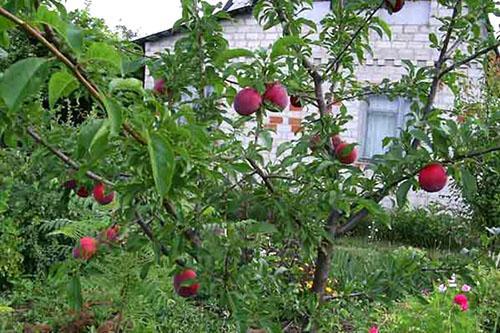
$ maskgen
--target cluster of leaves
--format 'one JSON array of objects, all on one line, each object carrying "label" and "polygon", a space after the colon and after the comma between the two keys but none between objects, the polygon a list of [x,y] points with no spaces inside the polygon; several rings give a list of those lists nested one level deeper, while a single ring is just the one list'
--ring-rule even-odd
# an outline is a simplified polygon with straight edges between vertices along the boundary
[{"label": "cluster of leaves", "polygon": [[448,211],[441,205],[433,205],[427,208],[407,208],[395,211],[390,214],[390,220],[387,224],[386,222],[374,220],[355,231],[359,235],[364,235],[374,239],[406,244],[426,248],[454,249],[459,250],[464,247],[469,248],[479,246],[478,235],[484,232],[481,228],[468,217],[454,215],[453,212]]},{"label": "cluster of leaves", "polygon": [[[343,223],[364,211],[385,221],[388,216],[378,202],[397,188],[396,201],[403,207],[409,190],[419,188],[414,176],[431,159],[450,164],[449,172],[469,195],[477,189],[467,155],[472,147],[463,145],[471,136],[491,132],[491,124],[473,120],[458,126],[444,110],[433,108],[429,93],[441,69],[417,68],[407,61],[407,74],[397,83],[385,81],[381,88],[366,87],[354,79],[355,61],[363,61],[371,31],[391,36],[387,25],[373,15],[378,4],[374,1],[355,1],[332,9],[320,26],[297,15],[313,1],[257,1],[253,13],[266,30],[280,24],[284,34],[267,50],[229,49],[220,21],[230,18],[217,7],[198,0],[182,0],[183,18],[174,26],[181,34],[174,47],[156,57],[144,59],[139,47],[120,41],[102,26],[102,21],[94,21],[84,14],[69,15],[59,1],[0,0],[0,46],[7,49],[9,40],[22,28],[35,42],[47,45],[50,51],[13,57],[0,81],[0,133],[9,153],[31,158],[31,168],[22,184],[28,188],[11,197],[3,214],[22,221],[39,219],[40,223],[29,224],[36,236],[50,237],[61,251],[46,281],[55,291],[68,287],[68,305],[56,306],[49,316],[60,317],[71,309],[77,311],[72,324],[88,327],[106,322],[132,330],[164,329],[161,324],[179,302],[168,287],[171,276],[184,266],[196,268],[202,287],[198,307],[209,307],[218,317],[231,318],[231,324],[220,323],[209,330],[256,327],[277,331],[290,323],[311,328],[317,324],[307,318],[314,316],[323,327],[332,327],[317,314],[330,310],[313,294],[302,288],[297,265],[312,262],[316,250],[321,254],[323,243],[333,238],[322,222],[338,210]],[[290,85],[290,91],[320,108],[325,96],[317,93],[323,77],[334,78],[329,90],[332,98],[391,89],[391,96],[403,95],[414,99],[412,116],[398,138],[386,138],[387,153],[376,157],[368,173],[358,167],[343,165],[324,148],[309,154],[309,137],[320,133],[322,145],[329,146],[329,136],[340,133],[351,118],[345,105],[334,115],[310,113],[305,119],[303,136],[276,149],[277,160],[268,158],[273,146],[272,132],[262,128],[262,117],[254,124],[227,113],[236,91],[233,84],[254,86],[262,93],[267,82],[280,81]],[[394,299],[422,285],[414,280],[423,256],[410,248],[392,256],[386,269],[377,269],[368,281],[374,283],[390,266],[392,275],[384,275],[385,286],[373,285],[368,292]],[[119,244],[100,246],[98,257],[88,263],[62,258],[69,255],[72,242],[84,235],[94,235],[113,223],[123,226]],[[119,194],[113,204],[103,207],[78,198],[61,187],[69,178],[87,186],[103,178]],[[463,32],[476,30],[479,11],[471,11],[454,20],[444,20],[444,30],[453,31],[454,38],[465,43],[477,36]],[[134,75],[146,63],[154,77],[165,80],[165,95],[146,90]],[[78,102],[86,100],[78,121],[68,124],[58,116],[65,98]],[[327,64],[316,66],[307,61],[313,46],[324,47],[331,58]],[[366,287],[357,275],[350,280],[348,276],[336,287],[348,290]],[[442,79],[453,91],[459,84],[459,75],[450,70]],[[20,254],[17,229],[7,233],[7,245]],[[95,317],[85,315],[95,302],[107,304],[107,310]],[[468,54],[493,42],[488,39],[473,43]],[[21,206],[23,213],[15,210],[16,201],[25,196],[34,201]],[[20,262],[14,255],[8,263],[9,274]],[[25,321],[43,321],[44,314],[33,313]],[[446,43],[433,36],[430,41],[439,49]],[[10,172],[7,184],[13,184],[20,175]],[[56,321],[51,324],[63,331],[64,324]],[[495,147],[489,139],[480,148]],[[151,303],[156,311],[144,313]],[[454,62],[465,57],[455,52]],[[429,111],[421,108],[422,103],[430,104]],[[14,161],[12,165],[23,166],[25,162]],[[40,241],[47,249],[49,240]],[[243,144],[242,138],[254,138]]]}]

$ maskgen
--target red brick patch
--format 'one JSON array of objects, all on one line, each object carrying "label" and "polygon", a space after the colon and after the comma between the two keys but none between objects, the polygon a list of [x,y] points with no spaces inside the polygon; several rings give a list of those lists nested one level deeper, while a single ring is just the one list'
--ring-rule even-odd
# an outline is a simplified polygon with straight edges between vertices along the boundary
[{"label": "red brick patch", "polygon": [[282,124],[283,122],[283,117],[279,116],[270,116],[269,119],[269,123],[272,124]]},{"label": "red brick patch", "polygon": [[296,134],[302,130],[302,126],[301,128],[300,124],[296,124],[298,125],[293,125],[292,124],[291,129],[294,134]]}]

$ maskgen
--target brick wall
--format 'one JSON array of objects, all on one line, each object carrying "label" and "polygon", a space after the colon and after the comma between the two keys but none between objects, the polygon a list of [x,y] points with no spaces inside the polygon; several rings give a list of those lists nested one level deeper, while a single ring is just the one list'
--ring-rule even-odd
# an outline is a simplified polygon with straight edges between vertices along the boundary
[{"label": "brick wall", "polygon": [[[389,15],[383,11],[378,14],[391,25],[392,39],[381,38],[375,33],[370,34],[373,56],[368,56],[366,62],[357,66],[356,75],[359,80],[374,83],[379,83],[385,78],[392,80],[398,80],[405,71],[402,60],[409,60],[418,66],[432,66],[438,55],[436,50],[430,49],[428,39],[429,33],[434,32],[439,35],[438,30],[440,23],[435,17],[450,15],[448,9],[439,6],[437,1],[408,1],[403,9],[395,15]],[[242,48],[255,49],[268,46],[281,36],[281,30],[278,26],[264,31],[250,14],[242,14],[237,16],[233,20],[222,22],[224,33],[231,48]],[[290,108],[279,114],[271,113],[266,121],[266,127],[275,130],[273,146],[276,147],[283,142],[295,139],[300,135],[301,121],[306,114],[315,111],[309,106],[302,108]],[[348,142],[362,142],[366,106],[366,102],[361,100],[344,103],[353,119],[346,127],[347,131],[343,135]],[[172,46],[180,36],[176,35],[153,42],[147,42],[145,46],[146,55],[150,55]],[[442,200],[441,195],[449,193],[446,189],[438,194],[430,194],[423,192],[411,194],[412,202],[416,205],[426,205],[431,201]],[[438,92],[436,106],[449,109],[453,107],[454,98],[450,91],[443,89]],[[325,11],[325,2],[316,2],[313,12],[305,15],[318,21]],[[326,50],[315,47],[312,54],[313,61],[323,63],[327,62]],[[473,65],[469,68],[464,69],[473,81],[478,82],[482,72],[478,66]],[[153,79],[146,74],[146,87],[152,87]],[[328,91],[329,85],[325,83],[324,90]],[[472,86],[470,91],[477,93]],[[268,157],[273,159],[273,153]],[[254,124],[248,124],[249,128]]]}]

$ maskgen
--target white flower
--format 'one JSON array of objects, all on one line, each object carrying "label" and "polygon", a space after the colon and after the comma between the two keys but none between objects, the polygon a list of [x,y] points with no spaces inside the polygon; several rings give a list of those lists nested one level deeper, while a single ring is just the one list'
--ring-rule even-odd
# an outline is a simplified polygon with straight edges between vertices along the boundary
[{"label": "white flower", "polygon": [[464,284],[461,289],[463,292],[470,292],[472,289],[472,287],[466,284]]},{"label": "white flower", "polygon": [[451,288],[456,288],[457,286],[456,279],[456,275],[454,272],[451,277],[448,281],[448,286]]},{"label": "white flower", "polygon": [[446,285],[444,284],[440,284],[438,287],[439,292],[444,293],[447,289]]}]

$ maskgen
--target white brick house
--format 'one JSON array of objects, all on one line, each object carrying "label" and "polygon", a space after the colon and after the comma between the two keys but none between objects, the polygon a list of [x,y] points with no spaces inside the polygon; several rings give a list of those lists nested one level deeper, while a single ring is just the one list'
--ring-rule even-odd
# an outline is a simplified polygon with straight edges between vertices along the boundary
[{"label": "white brick house", "polygon": [[[402,10],[396,14],[390,15],[382,9],[377,14],[389,24],[392,30],[392,40],[382,39],[375,33],[370,35],[373,57],[368,56],[366,62],[357,66],[356,76],[359,80],[379,84],[383,79],[398,80],[405,71],[402,61],[409,60],[417,66],[432,66],[438,56],[437,51],[429,47],[429,33],[434,32],[439,34],[440,21],[436,17],[450,15],[449,10],[438,5],[436,0],[407,1]],[[362,158],[367,158],[382,151],[382,139],[387,136],[395,136],[403,123],[403,117],[409,108],[409,102],[402,100],[389,101],[383,96],[374,96],[361,100],[344,103],[353,118],[348,124],[343,136],[349,142],[359,142],[359,153]],[[231,15],[233,19],[222,22],[224,33],[231,48],[245,48],[249,49],[266,48],[281,36],[281,30],[278,26],[264,31],[252,15],[250,0],[229,0],[224,7]],[[299,108],[290,107],[281,114],[273,114],[268,117],[266,126],[276,130],[273,143],[275,147],[285,141],[294,139],[300,132],[302,118],[309,112],[311,107]],[[145,54],[149,56],[173,46],[179,35],[169,30],[141,38],[138,42],[143,45]],[[313,9],[302,14],[318,23],[330,9],[330,1],[314,1]],[[454,96],[448,90],[440,90],[437,95],[436,106],[447,109],[453,108]],[[422,192],[412,194],[412,203],[425,205],[431,200],[435,200],[448,191],[443,191],[438,194],[430,194]],[[328,61],[326,51],[318,47],[314,47],[312,57],[315,63],[324,63]],[[477,82],[482,75],[480,67],[473,65],[466,69],[468,76]],[[146,71],[145,85],[149,88],[153,86],[153,80]],[[325,92],[330,87],[325,86]]]}]

